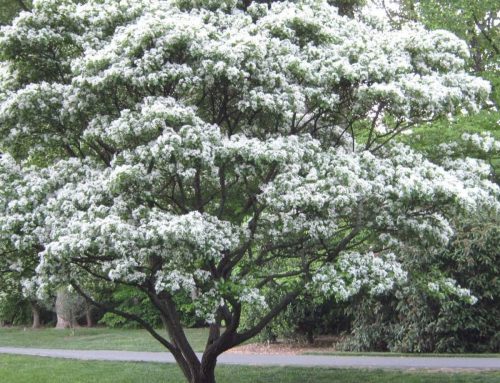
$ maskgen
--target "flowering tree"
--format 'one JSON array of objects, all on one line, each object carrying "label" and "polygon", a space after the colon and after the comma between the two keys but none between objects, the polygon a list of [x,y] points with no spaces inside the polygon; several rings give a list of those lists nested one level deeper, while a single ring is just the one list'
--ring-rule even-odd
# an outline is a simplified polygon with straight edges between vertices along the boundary
[{"label": "flowering tree", "polygon": [[[305,292],[341,300],[363,290],[378,295],[406,277],[397,257],[416,248],[435,253],[448,241],[453,231],[447,216],[481,207],[498,210],[498,187],[487,180],[480,162],[434,164],[402,144],[391,144],[392,138],[412,125],[463,109],[476,110],[488,94],[489,84],[463,72],[467,51],[465,44],[445,31],[428,32],[424,28],[395,30],[374,20],[343,17],[325,1],[252,2],[197,0],[98,0],[92,1],[48,0],[34,1],[32,13],[22,13],[11,26],[3,28],[0,43],[2,59],[0,120],[2,156],[0,171],[6,182],[0,219],[2,245],[17,250],[8,259],[39,256],[36,278],[41,287],[67,284],[96,305],[138,322],[173,354],[189,382],[213,382],[217,355],[255,336],[291,302]],[[117,309],[86,291],[105,284],[131,286],[146,295],[159,312],[169,336],[154,329],[144,318]],[[197,314],[210,324],[210,334],[201,359],[194,353],[182,329],[174,295],[183,292],[192,298]],[[255,322],[243,325],[240,316],[250,309],[258,313]],[[272,288],[278,297],[270,303],[263,297]]]}]

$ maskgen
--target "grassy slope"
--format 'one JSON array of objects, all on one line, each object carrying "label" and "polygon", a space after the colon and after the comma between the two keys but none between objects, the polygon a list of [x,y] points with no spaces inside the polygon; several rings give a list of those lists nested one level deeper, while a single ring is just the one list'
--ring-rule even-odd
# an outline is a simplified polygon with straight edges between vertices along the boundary
[{"label": "grassy slope", "polygon": [[[21,356],[10,356],[0,355],[0,376],[2,382],[15,383],[35,382],[40,383],[146,383],[180,383],[184,381],[179,369],[174,365],[147,363],[103,362],[92,362]],[[411,372],[345,369],[270,367],[263,368],[232,366],[218,366],[217,371],[218,383],[261,383],[268,382],[291,383],[355,383],[359,382],[368,383],[394,383],[398,382],[413,383],[493,383],[500,381],[500,372],[460,373]]]}]

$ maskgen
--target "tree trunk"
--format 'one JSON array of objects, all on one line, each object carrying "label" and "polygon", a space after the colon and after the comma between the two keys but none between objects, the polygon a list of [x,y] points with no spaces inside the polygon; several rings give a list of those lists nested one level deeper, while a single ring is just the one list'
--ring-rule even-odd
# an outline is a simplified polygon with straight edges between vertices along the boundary
[{"label": "tree trunk", "polygon": [[57,317],[56,329],[63,329],[70,328],[71,326],[70,321],[66,320],[62,311],[62,309],[64,298],[64,292],[58,291],[56,296],[56,300],[55,309]]},{"label": "tree trunk", "polygon": [[307,342],[309,345],[313,345],[314,343],[314,333],[311,327],[307,330],[306,337]]},{"label": "tree trunk", "polygon": [[189,383],[216,383],[215,376],[213,373],[211,376],[200,376],[194,379]]},{"label": "tree trunk", "polygon": [[68,293],[64,289],[60,289],[57,291],[56,298],[55,309],[57,317],[56,329],[63,329],[72,328],[76,327],[76,321],[72,317],[67,311],[65,305],[68,306],[67,302],[68,298],[67,297]]},{"label": "tree trunk", "polygon": [[215,376],[215,362],[211,365],[202,367],[202,368],[198,376],[195,376],[191,382],[192,383],[216,383]]},{"label": "tree trunk", "polygon": [[58,314],[57,317],[56,329],[66,329],[71,327],[71,323]]},{"label": "tree trunk", "polygon": [[92,314],[93,308],[91,305],[87,305],[85,314],[86,318],[86,326],[90,328],[90,327],[94,327],[95,324],[94,323]]},{"label": "tree trunk", "polygon": [[36,303],[32,303],[31,305],[32,311],[32,316],[33,320],[32,324],[32,328],[36,329],[40,328],[41,323],[40,320],[40,309]]}]

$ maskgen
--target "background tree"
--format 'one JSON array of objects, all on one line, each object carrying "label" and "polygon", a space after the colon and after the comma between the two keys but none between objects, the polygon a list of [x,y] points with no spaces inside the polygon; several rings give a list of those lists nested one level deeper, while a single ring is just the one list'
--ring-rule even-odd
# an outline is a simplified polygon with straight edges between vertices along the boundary
[{"label": "background tree", "polygon": [[61,329],[70,328],[74,331],[75,327],[78,327],[78,319],[82,317],[85,313],[87,308],[84,298],[67,288],[62,287],[57,290],[55,305],[55,311],[57,315],[57,321],[56,328]]},{"label": "background tree", "polygon": [[[421,29],[403,31],[338,15],[338,9],[322,1],[277,2],[270,5],[253,3],[243,12],[234,10],[244,5],[233,1],[87,1],[52,0],[35,2],[33,13],[23,13],[11,27],[2,28],[0,47],[4,68],[0,92],[0,120],[2,157],[0,173],[10,178],[0,217],[1,241],[17,250],[36,249],[40,257],[37,272],[46,287],[68,284],[96,306],[141,324],[173,354],[189,382],[214,382],[217,355],[255,336],[292,302],[305,294],[344,300],[362,291],[379,295],[406,278],[400,262],[403,255],[421,248],[436,255],[452,236],[452,217],[482,208],[498,211],[498,188],[481,171],[482,163],[449,162],[440,167],[402,144],[391,144],[392,139],[415,124],[465,109],[476,111],[488,95],[489,84],[464,72],[467,48],[452,34]],[[98,284],[114,289],[118,284],[141,291],[156,309],[168,334],[156,330],[144,317],[121,309],[91,292]],[[210,334],[201,360],[196,356],[183,331],[179,305],[174,298],[180,292],[191,300],[196,316],[210,324]],[[469,292],[454,284],[446,291],[473,302]],[[256,321],[243,324],[240,319],[251,311]],[[270,291],[276,292],[274,300],[265,301]]]},{"label": "background tree", "polygon": [[3,0],[0,6],[0,25],[5,25],[10,24],[15,17],[22,11],[27,11],[31,10],[32,4],[31,0]]},{"label": "background tree", "polygon": [[36,321],[36,311],[31,312],[31,308],[22,293],[19,281],[15,279],[12,279],[10,275],[11,271],[10,269],[1,270],[0,287],[0,326],[19,324],[25,324],[31,321],[33,328],[39,327],[40,320]]}]

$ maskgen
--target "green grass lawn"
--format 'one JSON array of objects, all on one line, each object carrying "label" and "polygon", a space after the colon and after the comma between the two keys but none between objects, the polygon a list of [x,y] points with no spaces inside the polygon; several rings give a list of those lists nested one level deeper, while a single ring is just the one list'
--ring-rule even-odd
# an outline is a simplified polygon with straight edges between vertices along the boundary
[{"label": "green grass lawn", "polygon": [[[14,328],[0,328],[0,346],[46,348],[94,350],[103,350],[148,351],[165,351],[164,347],[157,342],[147,331],[140,329],[76,328],[73,336],[72,330],[57,330],[53,328],[47,328],[34,330],[29,328],[12,327]],[[500,357],[500,354],[409,354],[381,352],[364,352],[360,353],[338,352],[326,348],[314,350],[306,354],[335,355],[358,356],[364,355],[377,356],[440,356],[445,357],[449,356],[466,357]],[[208,329],[186,329],[187,336],[196,351],[203,351],[208,333]]]},{"label": "green grass lawn", "polygon": [[[36,357],[0,355],[0,381],[8,383],[124,383],[184,383],[183,377],[179,369],[173,364],[78,361]],[[500,372],[472,372],[468,373],[424,372],[409,372],[378,370],[272,367],[261,367],[219,366],[217,370],[218,383],[332,383],[449,383],[496,383],[500,381]]]},{"label": "green grass lawn", "polygon": [[[96,350],[104,350],[153,351],[163,351],[167,350],[145,330],[137,329],[82,328],[76,328],[73,335],[71,330],[55,329],[51,328],[47,329],[15,328],[0,328],[0,346],[46,348]],[[196,351],[203,351],[206,342],[208,331],[207,329],[186,329],[187,336]]]}]

